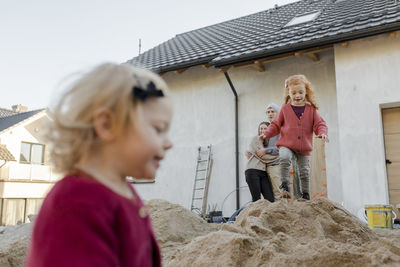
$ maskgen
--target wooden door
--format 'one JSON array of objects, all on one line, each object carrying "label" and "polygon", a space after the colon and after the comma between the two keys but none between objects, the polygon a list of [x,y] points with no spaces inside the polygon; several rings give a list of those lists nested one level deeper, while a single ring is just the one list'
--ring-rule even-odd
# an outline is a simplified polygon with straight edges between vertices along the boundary
[{"label": "wooden door", "polygon": [[400,205],[400,108],[391,108],[389,109],[383,109],[382,112],[383,126],[385,146],[386,164],[390,204],[392,204],[397,214],[397,217],[399,217],[399,212],[397,208],[396,208],[399,203]]}]

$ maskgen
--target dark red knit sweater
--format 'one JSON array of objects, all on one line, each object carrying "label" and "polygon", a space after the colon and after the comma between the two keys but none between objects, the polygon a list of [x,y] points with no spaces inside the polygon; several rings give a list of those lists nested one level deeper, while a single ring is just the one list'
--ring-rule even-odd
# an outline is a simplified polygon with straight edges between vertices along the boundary
[{"label": "dark red knit sweater", "polygon": [[31,244],[26,263],[27,267],[86,267],[90,266],[105,267],[160,266],[160,252],[152,228],[150,218],[141,200],[133,189],[135,198],[129,199],[115,193],[103,185],[89,177],[77,176],[67,176],[56,184],[46,198],[35,221]]}]

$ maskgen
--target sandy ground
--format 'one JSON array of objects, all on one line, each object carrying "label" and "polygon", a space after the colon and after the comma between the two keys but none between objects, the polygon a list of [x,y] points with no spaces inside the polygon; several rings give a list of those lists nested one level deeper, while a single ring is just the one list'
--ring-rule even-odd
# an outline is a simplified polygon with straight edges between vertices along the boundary
[{"label": "sandy ground", "polygon": [[[238,217],[234,224],[224,224],[220,230],[195,239],[176,253],[173,260],[167,262],[167,266],[318,266],[400,266],[400,248],[397,233],[397,238],[387,233],[372,231],[356,217],[345,210],[326,199],[322,198],[308,202],[295,201],[288,203],[283,200],[273,203],[263,200],[250,204]],[[392,234],[399,230],[388,230]]]},{"label": "sandy ground", "polygon": [[26,251],[29,241],[33,223],[28,223],[14,226],[0,227],[0,267],[23,267]]},{"label": "sandy ground", "polygon": [[[306,202],[294,201],[288,203],[284,200],[272,203],[263,199],[251,204],[239,214],[235,223],[218,225],[206,223],[196,215],[178,205],[172,204],[163,200],[153,200],[146,202],[153,221],[155,232],[163,253],[163,264],[168,267],[179,266],[310,266],[400,266],[400,230],[371,230],[357,218],[341,207],[324,198]],[[23,225],[0,228],[0,266],[5,267],[23,266],[24,257],[30,234],[32,223]]]}]

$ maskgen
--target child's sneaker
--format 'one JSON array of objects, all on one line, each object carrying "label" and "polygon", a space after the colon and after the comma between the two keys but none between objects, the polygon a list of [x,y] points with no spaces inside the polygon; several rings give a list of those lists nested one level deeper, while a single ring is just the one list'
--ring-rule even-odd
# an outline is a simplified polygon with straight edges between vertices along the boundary
[{"label": "child's sneaker", "polygon": [[281,197],[284,198],[289,198],[290,200],[291,196],[290,198],[289,188],[287,183],[282,183],[279,188],[281,189]]},{"label": "child's sneaker", "polygon": [[301,198],[305,200],[310,200],[310,198],[309,193],[305,192],[306,193],[302,193],[302,197]]}]

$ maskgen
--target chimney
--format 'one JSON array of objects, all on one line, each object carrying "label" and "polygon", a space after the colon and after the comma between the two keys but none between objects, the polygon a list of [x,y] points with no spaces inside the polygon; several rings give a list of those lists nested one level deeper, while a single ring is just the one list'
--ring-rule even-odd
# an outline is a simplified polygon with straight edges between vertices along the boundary
[{"label": "chimney", "polygon": [[13,105],[12,108],[13,111],[16,112],[20,113],[25,112],[28,110],[28,107],[24,106],[20,104],[16,104],[18,105]]}]

